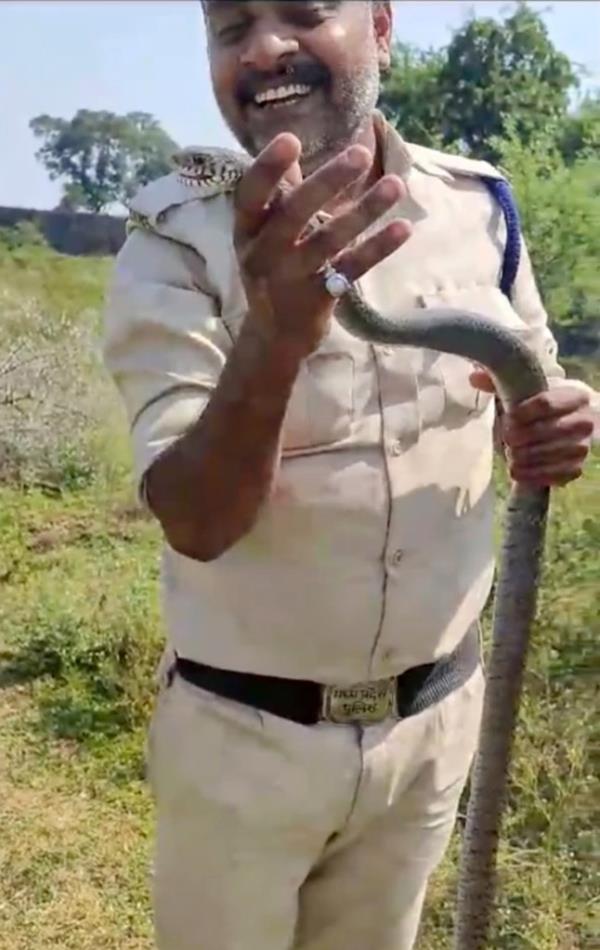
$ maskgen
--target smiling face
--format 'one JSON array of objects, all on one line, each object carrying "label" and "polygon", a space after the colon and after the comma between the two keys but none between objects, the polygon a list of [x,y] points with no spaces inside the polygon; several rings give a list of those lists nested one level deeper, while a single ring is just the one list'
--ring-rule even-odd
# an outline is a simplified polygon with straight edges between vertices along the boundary
[{"label": "smiling face", "polygon": [[214,91],[221,112],[237,139],[250,154],[257,155],[278,133],[291,131],[300,139],[303,149],[302,166],[308,172],[358,139],[369,122],[378,97],[380,68],[390,63],[391,16],[389,3],[364,0],[205,0],[209,57]]}]

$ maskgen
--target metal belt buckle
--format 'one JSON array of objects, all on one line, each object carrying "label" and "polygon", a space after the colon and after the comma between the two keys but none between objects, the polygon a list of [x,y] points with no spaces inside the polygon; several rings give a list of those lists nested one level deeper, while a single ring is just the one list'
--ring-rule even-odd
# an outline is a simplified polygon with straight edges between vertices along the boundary
[{"label": "metal belt buckle", "polygon": [[395,676],[383,680],[361,682],[347,686],[324,686],[322,696],[321,719],[340,724],[368,724],[379,723],[390,717],[397,716],[397,682]]}]

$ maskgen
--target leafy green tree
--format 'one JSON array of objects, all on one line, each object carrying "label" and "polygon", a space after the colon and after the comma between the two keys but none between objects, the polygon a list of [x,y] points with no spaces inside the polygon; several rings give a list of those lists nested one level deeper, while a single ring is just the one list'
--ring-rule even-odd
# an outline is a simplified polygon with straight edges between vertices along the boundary
[{"label": "leafy green tree", "polygon": [[569,164],[583,157],[596,158],[600,155],[600,91],[595,94],[588,94],[582,101],[574,112],[565,117],[558,134],[558,147],[565,161]]},{"label": "leafy green tree", "polygon": [[407,140],[433,148],[442,148],[444,144],[442,132],[444,105],[440,92],[439,79],[444,60],[444,53],[436,50],[421,50],[409,44],[397,43],[394,48],[391,68],[385,79],[379,105],[382,110]]},{"label": "leafy green tree", "polygon": [[381,109],[400,129],[407,139],[427,145],[438,143],[444,148],[458,148],[466,154],[495,161],[499,158],[497,150],[491,143],[493,138],[503,135],[510,121],[521,142],[531,141],[551,123],[559,122],[567,113],[569,94],[578,82],[576,73],[568,58],[553,46],[542,18],[523,3],[519,3],[517,9],[502,22],[489,18],[473,18],[456,32],[446,50],[420,53],[402,46],[397,48],[391,70],[385,81],[380,101]]},{"label": "leafy green tree", "polygon": [[115,202],[126,203],[139,186],[170,171],[170,156],[178,147],[150,114],[133,111],[122,117],[106,111],[93,111],[81,109],[71,120],[44,115],[31,119],[30,126],[36,137],[43,141],[36,156],[45,166],[53,180],[64,179],[63,198],[70,207],[81,208],[97,212]]},{"label": "leafy green tree", "polygon": [[446,140],[460,140],[470,154],[494,160],[497,156],[491,142],[492,136],[503,135],[510,120],[520,140],[527,143],[552,123],[563,117],[568,109],[569,92],[578,82],[569,58],[554,48],[541,17],[521,3],[517,10],[502,23],[489,18],[472,20],[455,35],[447,50],[446,60],[440,73],[440,85],[445,106],[443,134]]},{"label": "leafy green tree", "polygon": [[541,134],[526,145],[520,140],[516,128],[510,124],[504,139],[495,139],[493,144],[510,179],[520,210],[523,228],[544,302],[553,322],[559,325],[598,327],[600,312],[600,167],[598,161],[584,155],[572,164],[567,166],[558,146],[554,130]]}]

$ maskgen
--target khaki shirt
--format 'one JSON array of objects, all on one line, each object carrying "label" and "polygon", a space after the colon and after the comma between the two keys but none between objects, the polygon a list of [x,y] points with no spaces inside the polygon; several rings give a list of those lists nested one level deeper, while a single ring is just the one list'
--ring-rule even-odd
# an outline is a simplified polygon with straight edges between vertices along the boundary
[{"label": "khaki shirt", "polygon": [[[271,498],[250,533],[214,562],[200,563],[182,556],[165,544],[162,575],[164,608],[170,642],[180,655],[219,667],[341,684],[391,675],[449,652],[479,616],[489,594],[493,573],[492,516],[493,398],[474,390],[468,380],[471,365],[461,358],[425,350],[371,345],[351,337],[335,319],[320,348],[304,362],[293,391],[283,426],[281,463]],[[118,256],[106,316],[105,359],[123,398],[130,422],[137,480],[141,482],[152,461],[200,415],[210,399],[245,314],[246,304],[232,243],[232,200],[199,184],[186,184],[174,173],[143,188],[131,205],[143,227],[133,230]],[[447,306],[481,312],[518,332],[539,356],[550,378],[565,379],[525,251],[510,304],[498,288],[506,236],[503,217],[479,177],[502,175],[488,164],[446,155],[405,143],[378,113],[376,120],[383,147],[385,169],[404,178],[409,194],[386,218],[407,217],[414,225],[409,242],[358,282],[368,302],[387,317],[399,319],[406,308]]]}]

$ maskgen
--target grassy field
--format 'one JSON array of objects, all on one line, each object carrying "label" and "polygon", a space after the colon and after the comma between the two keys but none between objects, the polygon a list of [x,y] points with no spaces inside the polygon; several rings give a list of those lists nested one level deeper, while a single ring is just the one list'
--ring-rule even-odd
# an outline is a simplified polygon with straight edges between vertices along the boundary
[{"label": "grassy field", "polygon": [[[0,339],[0,596],[0,943],[2,950],[151,950],[149,894],[152,808],[144,778],[145,727],[153,695],[152,675],[162,640],[157,594],[159,535],[134,504],[125,431],[117,400],[98,363],[93,343],[108,262],[63,259],[43,249],[25,248],[3,256],[0,265],[0,324],[6,331]],[[502,904],[494,949],[577,950],[597,946],[598,920],[593,907],[599,888],[594,864],[600,827],[594,774],[597,643],[600,627],[598,581],[600,574],[600,457],[597,452],[586,478],[553,498],[548,556],[501,855]],[[449,949],[459,829],[450,853],[432,885],[420,945],[423,950]],[[44,386],[43,429],[34,427],[42,410],[29,393],[31,364],[6,369],[7,354],[19,363],[32,336]],[[76,426],[65,408],[65,355],[68,351],[86,370],[73,369],[67,392],[84,395],[82,424]],[[23,448],[14,425],[14,412],[29,419],[34,430]]]}]

